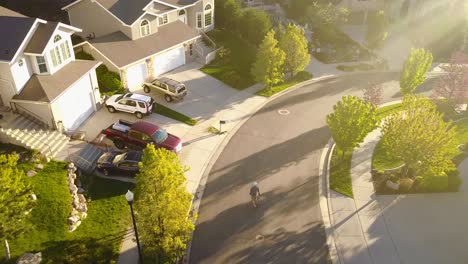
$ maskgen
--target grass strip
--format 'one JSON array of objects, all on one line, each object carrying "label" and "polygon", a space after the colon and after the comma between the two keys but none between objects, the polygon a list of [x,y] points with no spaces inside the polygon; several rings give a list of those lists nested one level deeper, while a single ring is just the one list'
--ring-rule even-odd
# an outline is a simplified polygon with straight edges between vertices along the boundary
[{"label": "grass strip", "polygon": [[173,119],[182,122],[191,126],[195,126],[197,124],[197,120],[191,118],[187,116],[169,108],[161,104],[157,104],[157,106],[153,108],[153,112]]},{"label": "grass strip", "polygon": [[332,154],[330,165],[330,189],[347,196],[353,198],[352,181],[350,169],[351,169],[352,152],[347,152],[343,153],[336,145]]}]

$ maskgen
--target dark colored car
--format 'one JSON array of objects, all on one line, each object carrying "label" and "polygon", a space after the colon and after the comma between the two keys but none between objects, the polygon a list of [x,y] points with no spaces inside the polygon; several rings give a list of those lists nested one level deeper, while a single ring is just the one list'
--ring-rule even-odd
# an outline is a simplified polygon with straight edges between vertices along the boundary
[{"label": "dark colored car", "polygon": [[115,146],[120,149],[127,147],[139,150],[145,148],[147,144],[154,144],[156,148],[165,148],[176,153],[180,153],[182,146],[182,140],[176,136],[166,132],[164,129],[155,124],[143,121],[139,121],[134,123],[128,121],[120,120],[107,128],[102,133],[106,135],[107,138],[113,141]]},{"label": "dark colored car", "polygon": [[123,153],[119,152],[106,152],[100,156],[97,162],[97,170],[101,172],[106,176],[110,175],[114,175],[118,176],[122,175],[135,176],[139,171],[138,163],[141,161],[142,155],[142,151],[132,151]]}]

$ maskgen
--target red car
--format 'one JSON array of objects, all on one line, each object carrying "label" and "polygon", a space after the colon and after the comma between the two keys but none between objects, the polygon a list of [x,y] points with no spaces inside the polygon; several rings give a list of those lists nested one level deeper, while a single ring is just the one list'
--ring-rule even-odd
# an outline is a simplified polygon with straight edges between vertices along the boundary
[{"label": "red car", "polygon": [[127,147],[134,149],[141,149],[145,148],[147,144],[154,144],[156,148],[165,148],[176,153],[180,152],[182,147],[182,142],[180,138],[167,132],[156,124],[143,121],[139,121],[134,123],[129,121],[119,120],[120,121],[110,126],[103,131],[107,138],[111,139],[116,147],[120,149]]}]

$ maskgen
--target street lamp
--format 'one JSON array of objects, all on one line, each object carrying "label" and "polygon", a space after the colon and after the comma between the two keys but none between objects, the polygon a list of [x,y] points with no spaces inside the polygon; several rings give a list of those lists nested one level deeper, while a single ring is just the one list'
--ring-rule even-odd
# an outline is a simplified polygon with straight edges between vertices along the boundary
[{"label": "street lamp", "polygon": [[138,231],[137,233],[137,228],[134,215],[133,208],[132,203],[133,205],[133,199],[134,195],[133,194],[129,189],[125,196],[126,199],[130,207],[131,211],[132,219],[135,233],[138,250],[139,259],[139,263],[143,263],[140,245],[139,240]]}]

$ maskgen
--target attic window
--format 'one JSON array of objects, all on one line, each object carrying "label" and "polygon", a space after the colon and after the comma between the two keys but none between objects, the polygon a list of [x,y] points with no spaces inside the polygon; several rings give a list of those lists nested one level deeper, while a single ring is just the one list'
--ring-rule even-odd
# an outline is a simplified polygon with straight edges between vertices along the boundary
[{"label": "attic window", "polygon": [[54,43],[55,43],[61,40],[62,39],[60,35],[56,35],[54,38]]},{"label": "attic window", "polygon": [[148,21],[149,20],[143,20],[140,25],[140,32],[142,37],[146,36],[150,34],[150,25]]},{"label": "attic window", "polygon": [[163,25],[168,23],[168,19],[167,14],[165,14],[161,17],[159,17],[159,25]]}]

